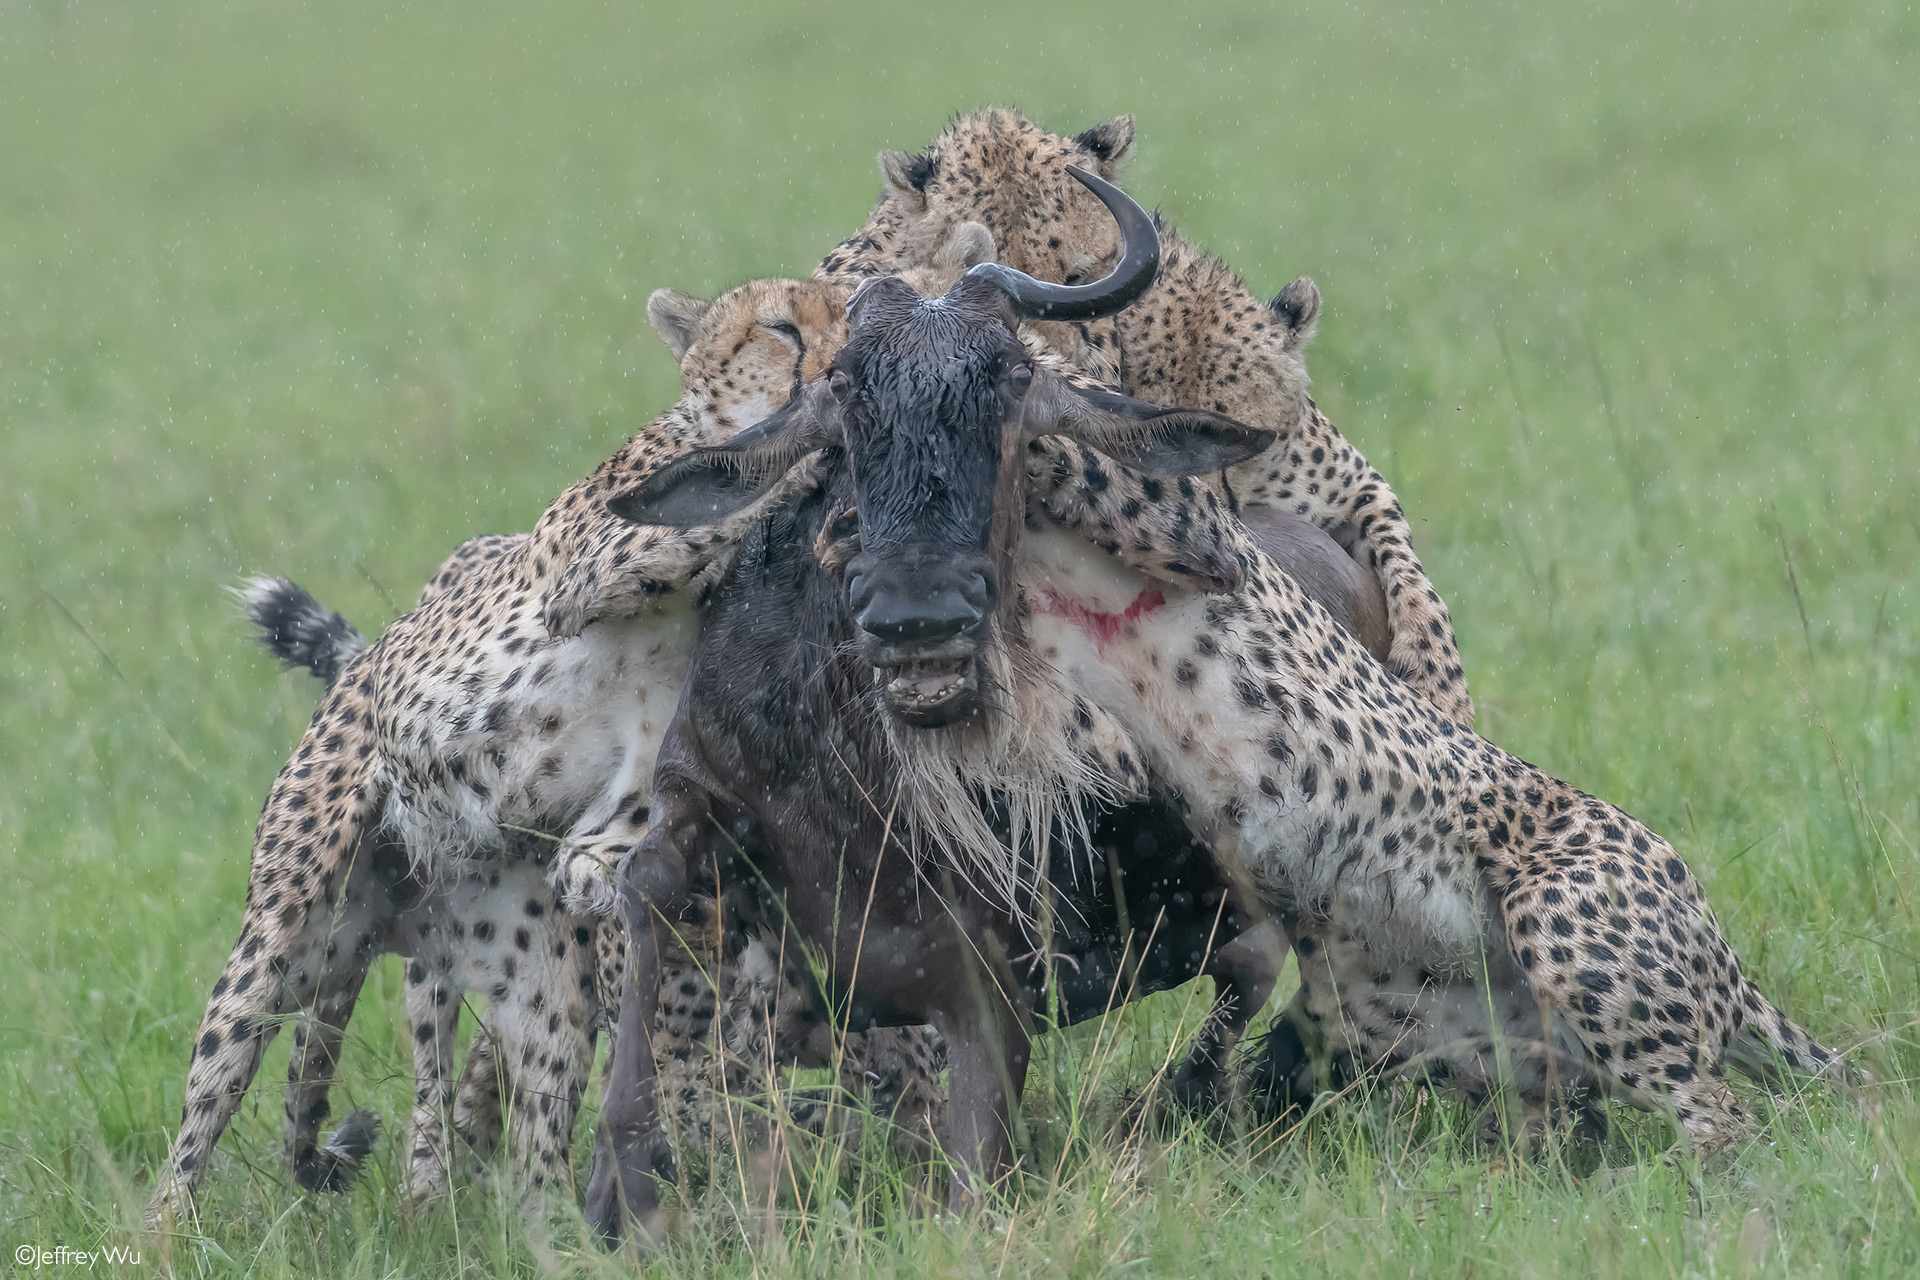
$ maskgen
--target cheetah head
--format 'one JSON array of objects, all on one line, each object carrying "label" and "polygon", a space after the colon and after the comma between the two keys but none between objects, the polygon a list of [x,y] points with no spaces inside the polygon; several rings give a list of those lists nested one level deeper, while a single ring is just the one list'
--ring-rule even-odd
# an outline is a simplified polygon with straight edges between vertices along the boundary
[{"label": "cheetah head", "polygon": [[1119,258],[1121,243],[1113,220],[1088,190],[1068,177],[1069,164],[1113,180],[1131,152],[1134,138],[1133,116],[1122,115],[1070,138],[1050,133],[1015,111],[990,107],[956,119],[921,152],[883,151],[878,158],[886,188],[883,204],[903,228],[902,257],[923,262],[965,222],[978,222],[994,237],[1001,263],[1045,281],[1077,285],[1105,275]]},{"label": "cheetah head", "polygon": [[[846,305],[853,283],[839,280],[765,278],[748,282],[708,301],[668,287],[654,291],[647,304],[648,320],[680,364],[683,409],[695,416],[715,441],[726,439],[782,409],[802,387],[820,377],[848,337]],[[995,242],[978,222],[954,223],[920,270],[902,274],[921,290],[937,294],[947,289],[968,268],[995,258]]]},{"label": "cheetah head", "polygon": [[679,362],[683,392],[682,403],[716,439],[725,439],[782,408],[797,389],[820,375],[846,338],[845,286],[826,282],[762,278],[740,286],[707,301],[673,289],[655,290],[647,304],[648,320]]}]

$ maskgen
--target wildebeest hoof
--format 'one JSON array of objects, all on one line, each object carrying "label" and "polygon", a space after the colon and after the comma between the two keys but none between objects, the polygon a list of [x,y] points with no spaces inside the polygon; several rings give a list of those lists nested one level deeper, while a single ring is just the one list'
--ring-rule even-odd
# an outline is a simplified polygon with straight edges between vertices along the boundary
[{"label": "wildebeest hoof", "polygon": [[1199,1069],[1183,1066],[1170,1083],[1168,1093],[1174,1104],[1189,1117],[1198,1118],[1210,1116],[1223,1105],[1226,1091],[1222,1073],[1216,1069]]},{"label": "wildebeest hoof", "polygon": [[627,1244],[643,1254],[658,1250],[666,1238],[668,1216],[659,1203],[658,1182],[673,1179],[673,1158],[664,1138],[656,1143],[642,1143],[640,1152],[629,1155],[644,1168],[622,1180],[618,1161],[604,1145],[596,1142],[582,1214],[594,1237],[609,1251]]}]

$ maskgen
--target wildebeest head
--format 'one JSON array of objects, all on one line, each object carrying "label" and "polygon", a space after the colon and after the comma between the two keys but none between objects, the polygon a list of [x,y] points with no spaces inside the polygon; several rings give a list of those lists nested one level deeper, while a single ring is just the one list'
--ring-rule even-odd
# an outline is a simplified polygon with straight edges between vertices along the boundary
[{"label": "wildebeest head", "polygon": [[1121,261],[1104,279],[1075,287],[1044,282],[998,263],[980,263],[939,298],[925,298],[897,276],[862,283],[848,302],[849,338],[828,369],[778,413],[721,445],[694,452],[608,504],[616,514],[641,523],[686,526],[711,524],[762,496],[801,458],[820,449],[842,452],[852,483],[854,506],[835,517],[831,535],[860,544],[845,563],[846,602],[892,714],[923,729],[954,723],[981,708],[981,663],[1025,511],[1018,492],[1028,442],[1045,435],[1067,436],[1139,470],[1161,475],[1208,474],[1243,460],[1271,444],[1272,435],[1209,412],[1162,408],[1110,392],[1080,388],[1037,365],[1016,332],[1021,319],[1084,320],[1115,313],[1147,292],[1158,266],[1158,236],[1147,213],[1110,182],[1070,168],[1111,210],[1123,235]]}]

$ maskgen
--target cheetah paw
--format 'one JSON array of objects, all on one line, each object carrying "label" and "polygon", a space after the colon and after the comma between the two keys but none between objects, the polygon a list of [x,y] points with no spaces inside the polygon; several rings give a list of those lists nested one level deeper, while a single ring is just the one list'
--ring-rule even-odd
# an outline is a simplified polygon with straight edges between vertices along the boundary
[{"label": "cheetah paw", "polygon": [[573,914],[596,917],[612,917],[619,908],[620,900],[615,870],[625,845],[613,850],[611,861],[603,860],[599,852],[576,846],[557,860],[549,873],[549,879],[563,909]]}]

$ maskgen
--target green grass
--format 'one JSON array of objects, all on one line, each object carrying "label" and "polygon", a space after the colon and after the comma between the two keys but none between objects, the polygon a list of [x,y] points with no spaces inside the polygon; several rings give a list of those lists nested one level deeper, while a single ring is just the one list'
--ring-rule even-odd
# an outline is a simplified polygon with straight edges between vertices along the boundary
[{"label": "green grass", "polygon": [[[752,275],[805,272],[871,205],[878,147],[920,145],[952,111],[1002,101],[1069,131],[1131,109],[1141,132],[1130,184],[1267,291],[1310,272],[1328,299],[1313,362],[1321,403],[1396,485],[1456,620],[1487,735],[1650,821],[1690,859],[1743,957],[1775,1000],[1889,1081],[1878,1119],[1821,1095],[1770,1112],[1763,1142],[1704,1168],[1660,1160],[1661,1127],[1626,1115],[1604,1165],[1472,1147],[1462,1118],[1406,1098],[1345,1099],[1295,1134],[1115,1143],[1101,1126],[1158,1065],[1190,992],[1161,997],[1125,1017],[1109,1056],[1088,1028],[1048,1043],[1035,1070],[1028,1172],[1013,1203],[959,1223],[902,1213],[898,1178],[811,1178],[770,1217],[725,1177],[662,1267],[674,1273],[1184,1273],[1912,1276],[1920,1265],[1920,790],[1920,345],[1920,18],[1904,5],[1614,4],[1585,15],[1524,3],[906,6],[858,0],[733,12],[720,5],[181,4],[6,4],[0,16],[0,989],[0,1245],[144,1246],[140,1271],[317,1276],[616,1270],[566,1225],[531,1229],[478,1186],[449,1209],[399,1214],[392,1138],[353,1194],[321,1203],[295,1193],[277,1162],[282,1043],[221,1150],[201,1240],[142,1241],[134,1224],[179,1107],[190,1034],[239,922],[252,818],[316,696],[253,649],[223,588],[245,572],[289,572],[369,629],[391,618],[447,550],[472,533],[529,528],[546,501],[675,397],[674,369],[643,323],[645,294],[663,284],[710,293]],[[338,1095],[401,1116],[409,1090],[397,968],[388,961],[361,1000]]]}]

